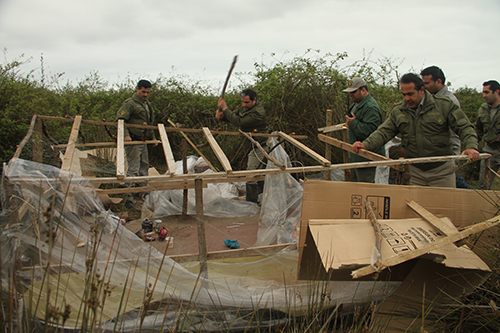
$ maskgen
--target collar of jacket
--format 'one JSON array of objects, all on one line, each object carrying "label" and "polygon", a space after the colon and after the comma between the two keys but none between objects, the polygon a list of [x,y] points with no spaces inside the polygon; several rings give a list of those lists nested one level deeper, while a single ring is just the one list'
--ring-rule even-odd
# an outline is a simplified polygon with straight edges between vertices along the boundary
[{"label": "collar of jacket", "polygon": [[144,101],[140,98],[138,97],[137,93],[134,93],[134,95],[132,97],[133,100],[141,104],[142,105],[149,102],[147,101],[148,100]]},{"label": "collar of jacket", "polygon": [[[420,112],[419,115],[423,114],[434,108],[436,104],[433,95],[427,91],[425,91],[424,99],[424,103]],[[400,111],[413,112],[414,114],[414,111],[409,109],[408,105],[403,101],[400,106]]]}]

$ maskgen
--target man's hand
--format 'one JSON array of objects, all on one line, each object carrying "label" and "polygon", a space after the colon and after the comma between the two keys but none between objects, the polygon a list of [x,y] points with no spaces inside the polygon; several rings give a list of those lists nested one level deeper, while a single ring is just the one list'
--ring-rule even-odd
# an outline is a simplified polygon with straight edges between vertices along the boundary
[{"label": "man's hand", "polygon": [[222,98],[219,98],[218,102],[218,106],[221,111],[223,111],[228,108],[227,107],[225,100],[221,97]]},{"label": "man's hand", "polygon": [[127,136],[124,137],[124,141],[127,142],[133,141],[131,137],[127,135]]},{"label": "man's hand", "polygon": [[467,155],[472,159],[470,160],[474,161],[478,160],[480,156],[479,157],[479,152],[475,149],[470,148],[465,150],[462,153],[462,155]]},{"label": "man's hand", "polygon": [[365,145],[361,142],[360,141],[356,141],[352,146],[353,150],[354,153],[358,153],[359,149],[366,149]]},{"label": "man's hand", "polygon": [[346,125],[349,126],[351,122],[355,119],[356,119],[356,117],[353,113],[352,116],[353,117],[351,117],[347,115],[346,116]]},{"label": "man's hand", "polygon": [[222,120],[224,116],[224,115],[222,111],[228,108],[223,98],[221,96],[218,101],[218,105],[219,109],[216,111],[216,115],[215,115],[217,119]]}]

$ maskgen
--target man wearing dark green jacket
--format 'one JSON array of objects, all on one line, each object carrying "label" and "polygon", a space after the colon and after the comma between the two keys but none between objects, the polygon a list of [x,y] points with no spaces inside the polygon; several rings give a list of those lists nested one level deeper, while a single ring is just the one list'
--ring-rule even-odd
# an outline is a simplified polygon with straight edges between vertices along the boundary
[{"label": "man wearing dark green jacket", "polygon": [[[396,105],[384,123],[363,142],[358,141],[353,144],[353,148],[356,153],[360,149],[373,149],[381,146],[398,134],[400,134],[404,150],[405,158],[429,157],[433,156],[452,155],[449,128],[459,135],[464,151],[461,153],[467,155],[474,161],[479,159],[479,153],[477,149],[477,137],[472,124],[462,110],[448,98],[440,96],[434,96],[426,91],[422,79],[415,74],[409,73],[402,76],[401,81],[401,91],[405,101]],[[410,185],[432,186],[439,187],[455,187],[454,162],[441,162],[414,164],[410,165]]]},{"label": "man wearing dark green jacket", "polygon": [[[482,150],[483,152],[491,154],[490,163],[490,168],[494,171],[490,175],[487,189],[490,189],[495,177],[495,173],[500,169],[500,115],[498,111],[500,107],[500,84],[494,80],[483,82],[483,97],[485,101],[479,109],[475,128],[478,136],[478,140],[483,140],[485,144]],[[483,159],[481,162],[480,177],[479,182],[480,188],[484,188],[485,180],[485,163]]]},{"label": "man wearing dark green jacket", "polygon": [[[348,93],[353,103],[349,106],[349,110],[346,116],[346,123],[348,130],[349,143],[352,144],[357,141],[363,141],[374,131],[375,131],[382,122],[382,115],[379,106],[373,97],[369,94],[366,82],[361,77],[354,77],[350,83],[348,88],[342,91]],[[351,176],[350,180],[353,182],[365,182],[374,183],[375,179],[376,167],[363,168],[351,169]],[[369,161],[369,160],[353,153],[349,153],[351,163]],[[384,147],[382,146],[372,152],[385,156]]]},{"label": "man wearing dark green jacket", "polygon": [[[218,99],[218,105],[219,109],[216,113],[216,118],[222,121],[229,122],[243,131],[251,133],[268,133],[267,125],[266,112],[261,102],[257,100],[257,93],[252,89],[247,88],[240,93],[242,106],[233,111],[228,108],[226,103],[222,97]],[[250,151],[248,155],[247,170],[253,170],[265,167],[265,156],[258,147],[253,146],[249,140],[245,140],[245,147],[250,148]],[[252,201],[257,202],[257,196],[262,190],[256,182],[247,182],[247,201]],[[265,149],[267,149],[267,137],[258,136],[254,138]]]},{"label": "man wearing dark green jacket", "polygon": [[[140,80],[137,85],[135,94],[130,98],[124,101],[117,113],[117,119],[123,119],[126,124],[147,125],[153,125],[155,118],[153,109],[147,98],[152,86],[150,82],[146,80]],[[125,145],[125,149],[127,160],[127,177],[140,176],[148,176],[149,162],[147,144],[136,144],[134,145]],[[153,130],[130,127],[125,127],[124,132],[124,142],[139,141],[144,141],[155,138]],[[132,201],[129,195],[127,199],[126,205],[131,207]],[[141,186],[145,184],[135,184],[135,186]]]}]

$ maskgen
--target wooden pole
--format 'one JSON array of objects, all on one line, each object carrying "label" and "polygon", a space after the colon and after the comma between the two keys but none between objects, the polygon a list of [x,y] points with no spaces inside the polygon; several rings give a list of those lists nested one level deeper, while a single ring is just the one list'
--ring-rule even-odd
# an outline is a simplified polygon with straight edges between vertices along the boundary
[{"label": "wooden pole", "polygon": [[[37,117],[36,113],[32,118],[29,129],[26,135],[18,146],[13,156],[13,158],[19,158],[20,155],[25,145],[28,141],[32,135],[34,130],[38,115]],[[40,133],[41,135],[41,130]]]},{"label": "wooden pole", "polygon": [[[209,161],[204,155],[197,147],[187,136],[183,131],[180,132],[187,141],[200,156],[206,161],[209,166],[213,171],[217,172],[217,171],[212,165]],[[173,126],[174,127],[176,127],[175,123],[173,123],[169,118],[168,120],[169,124]]]},{"label": "wooden pole", "polygon": [[196,211],[197,221],[198,245],[199,252],[200,270],[200,275],[207,278],[207,251],[205,233],[205,227],[203,203],[203,183],[202,179],[196,179],[195,182]]},{"label": "wooden pole", "polygon": [[489,190],[490,188],[490,179],[491,175],[490,166],[490,158],[486,159],[485,160],[485,176],[483,188],[485,190]]},{"label": "wooden pole", "polygon": [[[332,125],[333,119],[333,112],[331,109],[327,109],[326,112],[326,125],[327,127]],[[332,149],[329,144],[325,145],[325,158],[331,162],[332,156]],[[331,171],[326,169],[325,174],[325,180],[331,180]],[[329,137],[333,134],[329,133],[328,135]]]},{"label": "wooden pole", "polygon": [[[182,152],[183,170],[183,174],[187,174],[188,173],[187,160],[187,152],[186,141],[184,138],[182,141]],[[186,215],[188,210],[188,189],[184,189],[183,192],[183,200],[182,215]]]},{"label": "wooden pole", "polygon": [[265,149],[261,146],[259,142],[253,139],[250,135],[250,134],[244,132],[240,129],[239,131],[243,134],[244,134],[246,138],[250,140],[253,144],[257,146],[258,149],[262,152],[265,157],[281,169],[284,170],[286,169],[286,166],[282,164],[274,158],[269,155]]}]

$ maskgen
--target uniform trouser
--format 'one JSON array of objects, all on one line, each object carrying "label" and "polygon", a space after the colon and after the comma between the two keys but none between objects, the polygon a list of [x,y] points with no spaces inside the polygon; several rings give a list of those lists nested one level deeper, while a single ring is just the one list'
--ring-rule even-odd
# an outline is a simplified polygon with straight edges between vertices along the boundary
[{"label": "uniform trouser", "polygon": [[[253,146],[250,152],[247,157],[248,157],[247,166],[246,170],[254,170],[264,168],[266,165],[266,159],[263,152],[258,148],[254,146]],[[266,151],[270,151],[269,150],[266,144],[263,145],[263,147]],[[250,184],[257,184],[257,182],[253,181],[254,182],[251,181],[246,183]]]},{"label": "uniform trouser", "polygon": [[[496,175],[493,173],[498,171],[500,167],[500,149],[494,149],[486,145],[482,150],[482,152],[491,154],[492,156],[490,159],[490,167],[494,172],[490,172],[488,188],[490,190]],[[480,169],[479,188],[482,189],[484,188],[485,177],[486,173],[485,166],[485,160],[481,160],[480,165]]]},{"label": "uniform trouser", "polygon": [[350,180],[352,182],[358,182],[375,183],[375,181],[376,167],[370,167],[368,168],[363,168],[351,169]]},{"label": "uniform trouser", "polygon": [[[147,145],[145,144],[138,144],[136,145],[125,145],[125,149],[127,160],[128,166],[127,173],[127,177],[142,176],[148,176],[149,163]],[[145,186],[145,183],[137,183],[133,186]]]},{"label": "uniform trouser", "polygon": [[409,166],[410,174],[410,185],[426,186],[437,187],[443,187],[456,188],[455,164],[453,161],[449,161],[440,166],[426,171],[422,170],[415,166],[411,165]]}]

